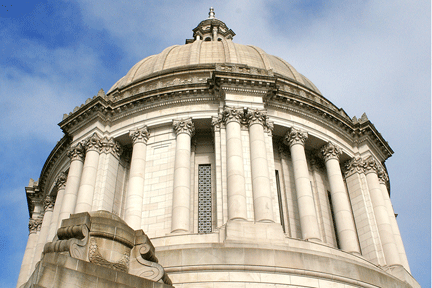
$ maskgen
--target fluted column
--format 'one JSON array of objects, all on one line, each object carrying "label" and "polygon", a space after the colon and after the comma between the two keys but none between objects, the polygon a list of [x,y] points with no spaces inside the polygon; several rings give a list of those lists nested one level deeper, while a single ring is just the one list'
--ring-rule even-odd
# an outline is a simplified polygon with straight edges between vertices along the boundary
[{"label": "fluted column", "polygon": [[77,204],[75,209],[75,213],[90,212],[92,208],[94,191],[95,187],[99,158],[102,146],[100,138],[95,132],[91,137],[85,140],[84,145],[86,152],[82,175],[77,200]]},{"label": "fluted column", "polygon": [[274,222],[273,215],[273,208],[271,195],[271,191],[268,166],[267,153],[264,131],[264,126],[266,123],[266,111],[253,110],[248,112],[247,119],[249,122],[249,130],[251,162],[252,187],[254,203],[254,211],[255,221],[260,222]]},{"label": "fluted column", "polygon": [[37,218],[35,219],[31,218],[28,225],[29,231],[29,235],[24,255],[19,275],[17,284],[17,288],[24,284],[28,279],[33,271],[31,271],[32,261],[37,243],[38,237],[37,232],[42,224],[42,218]]},{"label": "fluted column", "polygon": [[386,183],[388,182],[388,176],[386,172],[381,168],[378,172],[378,176],[381,190],[383,195],[384,202],[385,202],[388,215],[392,229],[395,241],[401,262],[405,269],[410,273],[410,269],[403,242],[400,233],[393,208],[390,199],[389,194]]},{"label": "fluted column", "polygon": [[46,241],[48,242],[52,241],[55,236],[57,230],[59,226],[58,225],[58,221],[61,208],[64,196],[67,176],[64,172],[61,172],[57,178],[55,185],[57,189],[57,195],[55,201],[53,213]]},{"label": "fluted column", "polygon": [[321,241],[314,200],[310,182],[309,173],[306,158],[304,146],[308,136],[307,132],[294,128],[293,128],[285,135],[285,141],[289,146],[294,170],[294,174],[299,210],[300,221],[303,240]]},{"label": "fluted column", "polygon": [[127,194],[125,213],[125,220],[127,224],[135,230],[141,229],[142,209],[143,205],[145,173],[146,155],[147,142],[150,135],[146,125],[142,128],[131,131],[129,134],[133,142],[133,148],[130,169],[130,173]]},{"label": "fluted column", "polygon": [[60,227],[62,220],[70,217],[70,214],[74,213],[82,174],[85,151],[82,143],[78,143],[77,145],[73,147],[68,151],[68,155],[71,160],[71,162],[67,178],[66,185],[64,193],[64,197],[61,206],[60,215],[59,215],[57,227]]},{"label": "fluted column", "polygon": [[375,160],[371,157],[365,160],[365,172],[372,203],[380,237],[387,265],[401,265],[399,254],[395,241],[387,210],[377,175],[378,170],[378,166]]},{"label": "fluted column", "polygon": [[178,120],[173,120],[173,127],[176,134],[175,166],[174,171],[173,197],[172,218],[172,226],[171,233],[182,232],[188,232],[190,229],[190,184],[191,142],[191,138],[195,130],[191,117],[186,119]]},{"label": "fluted column", "polygon": [[321,148],[321,153],[324,158],[329,182],[330,186],[331,200],[334,213],[334,219],[336,226],[336,232],[338,236],[340,247],[343,251],[360,254],[360,249],[352,212],[350,203],[346,189],[344,184],[339,162],[339,157],[342,153],[341,149],[330,142]]},{"label": "fluted column", "polygon": [[48,196],[44,199],[44,214],[42,223],[37,243],[35,250],[34,258],[32,267],[33,266],[34,267],[37,262],[41,259],[41,255],[45,244],[47,242],[47,238],[52,217],[54,206],[54,201],[52,197]]},{"label": "fluted column", "polygon": [[240,123],[243,117],[244,113],[241,108],[229,107],[225,107],[223,113],[223,117],[226,127],[226,144],[227,166],[227,183],[228,205],[228,220],[247,220],[246,194],[245,185],[243,154],[241,135],[241,128]]}]

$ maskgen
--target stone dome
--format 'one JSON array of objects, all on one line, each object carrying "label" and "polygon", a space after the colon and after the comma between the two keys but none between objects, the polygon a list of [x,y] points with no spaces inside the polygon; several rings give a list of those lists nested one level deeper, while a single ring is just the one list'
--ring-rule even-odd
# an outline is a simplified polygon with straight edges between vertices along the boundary
[{"label": "stone dome", "polygon": [[[144,58],[133,66],[125,76],[115,83],[108,92],[109,93],[116,89],[121,89],[148,77],[155,73],[162,73],[166,70],[172,71],[181,68],[194,65],[223,63],[224,64],[241,64],[256,68],[270,70],[274,73],[287,78],[298,83],[315,92],[321,94],[315,85],[286,61],[278,57],[268,54],[260,48],[255,46],[238,44],[233,42],[232,38],[235,34],[221,21],[215,18],[210,18],[203,21],[194,29],[194,39],[187,39],[185,45],[174,45],[164,49],[161,53]],[[211,32],[213,29],[217,30],[213,36]]]}]

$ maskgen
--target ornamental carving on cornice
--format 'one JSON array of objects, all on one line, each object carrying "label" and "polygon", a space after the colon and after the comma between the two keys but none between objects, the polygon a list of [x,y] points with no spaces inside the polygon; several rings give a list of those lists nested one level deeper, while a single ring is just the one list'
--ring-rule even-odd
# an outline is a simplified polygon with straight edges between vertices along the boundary
[{"label": "ornamental carving on cornice", "polygon": [[345,162],[344,167],[344,171],[345,177],[348,177],[356,173],[364,173],[365,171],[365,163],[363,159],[359,157],[355,157],[357,158],[353,158]]},{"label": "ornamental carving on cornice", "polygon": [[328,142],[326,145],[322,146],[321,150],[320,151],[325,161],[327,161],[331,159],[334,159],[339,160],[339,156],[342,154],[342,150],[337,146],[332,143],[333,142]]},{"label": "ornamental carving on cornice", "polygon": [[55,186],[56,186],[58,190],[66,188],[65,187],[65,185],[67,180],[67,176],[65,172],[60,172],[55,182]]},{"label": "ornamental carving on cornice", "polygon": [[221,113],[220,112],[216,118],[216,116],[212,116],[211,119],[211,124],[214,131],[220,131],[221,128],[223,128],[223,117]]},{"label": "ornamental carving on cornice", "polygon": [[122,148],[120,144],[112,138],[104,137],[101,141],[102,148],[102,152],[107,154],[110,153],[114,155],[115,157],[119,158],[123,151],[122,152]]},{"label": "ornamental carving on cornice", "polygon": [[30,234],[37,233],[38,230],[39,232],[42,224],[42,218],[32,218],[30,219],[29,220],[29,225],[28,223],[29,232]]},{"label": "ornamental carving on cornice", "polygon": [[292,127],[288,133],[286,134],[284,139],[287,144],[291,147],[296,144],[305,145],[305,142],[308,138],[308,133],[302,130]]},{"label": "ornamental carving on cornice", "polygon": [[191,118],[185,118],[187,119],[173,120],[173,128],[177,136],[182,133],[185,133],[192,137],[193,136],[195,132],[195,128]]},{"label": "ornamental carving on cornice", "polygon": [[245,121],[245,116],[244,109],[242,108],[225,106],[223,111],[222,113],[223,117],[223,121],[224,121],[226,125],[231,122],[244,123]]},{"label": "ornamental carving on cornice", "polygon": [[364,167],[366,175],[368,173],[374,172],[378,174],[379,168],[379,166],[376,160],[371,156],[364,160]]},{"label": "ornamental carving on cornice", "polygon": [[245,116],[247,121],[249,123],[249,127],[250,126],[254,124],[259,124],[263,126],[266,124],[267,116],[267,111],[263,110],[253,109],[255,110],[248,110]]},{"label": "ornamental carving on cornice", "polygon": [[82,143],[78,143],[78,144],[70,148],[68,152],[67,153],[68,157],[73,161],[75,160],[84,161],[85,151],[84,147],[83,147]]},{"label": "ornamental carving on cornice", "polygon": [[53,211],[54,207],[55,201],[52,196],[47,196],[44,200],[44,208],[45,212],[49,211]]},{"label": "ornamental carving on cornice", "polygon": [[138,128],[129,132],[129,136],[132,138],[133,144],[139,143],[143,143],[146,144],[150,136],[150,133],[147,126],[145,126],[141,128]]},{"label": "ornamental carving on cornice", "polygon": [[102,144],[101,139],[96,132],[93,135],[88,138],[84,140],[84,145],[86,152],[90,151],[94,151],[100,153],[102,149]]}]

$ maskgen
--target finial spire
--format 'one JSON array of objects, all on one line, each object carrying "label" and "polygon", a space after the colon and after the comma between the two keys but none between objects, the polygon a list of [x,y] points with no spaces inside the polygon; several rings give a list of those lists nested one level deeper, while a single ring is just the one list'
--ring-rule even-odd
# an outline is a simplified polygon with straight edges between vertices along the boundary
[{"label": "finial spire", "polygon": [[214,19],[215,18],[215,14],[214,9],[213,7],[210,7],[209,15],[208,19]]}]

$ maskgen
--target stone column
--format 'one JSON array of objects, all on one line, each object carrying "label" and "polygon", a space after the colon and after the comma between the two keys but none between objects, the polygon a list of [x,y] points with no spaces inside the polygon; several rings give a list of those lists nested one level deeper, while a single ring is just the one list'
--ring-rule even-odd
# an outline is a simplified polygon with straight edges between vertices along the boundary
[{"label": "stone column", "polygon": [[329,182],[330,186],[331,200],[334,213],[336,228],[340,246],[341,249],[346,252],[360,254],[360,249],[352,212],[350,203],[346,189],[344,184],[339,162],[339,157],[342,153],[341,149],[330,142],[321,148],[321,153],[324,158]]},{"label": "stone column", "polygon": [[40,262],[42,252],[44,246],[47,241],[47,237],[49,232],[49,227],[51,222],[54,206],[54,201],[52,197],[48,196],[44,199],[44,214],[42,223],[38,239],[35,250],[34,258],[32,267],[35,267],[35,265],[39,260]]},{"label": "stone column", "polygon": [[289,146],[294,170],[294,174],[299,210],[300,221],[303,239],[308,240],[321,242],[319,229],[313,195],[309,175],[304,146],[308,136],[307,132],[294,128],[292,128],[285,136],[285,141]]},{"label": "stone column", "polygon": [[143,205],[145,173],[146,155],[147,142],[150,135],[146,125],[142,128],[131,131],[129,134],[133,142],[133,146],[128,185],[125,213],[125,220],[127,224],[135,230],[141,229],[142,209]]},{"label": "stone column", "polygon": [[392,229],[388,215],[387,209],[385,203],[377,175],[378,169],[378,165],[375,160],[371,156],[365,160],[365,172],[368,186],[370,193],[372,203],[380,237],[387,265],[389,266],[394,265],[402,265],[399,257],[399,253],[396,246]]},{"label": "stone column", "polygon": [[171,233],[182,232],[186,232],[190,231],[190,197],[191,199],[190,191],[191,151],[191,137],[193,136],[195,129],[191,118],[179,120],[173,120],[173,127],[176,134],[176,142],[175,159],[173,193],[172,222],[172,226]]},{"label": "stone column", "polygon": [[82,174],[85,151],[82,143],[78,143],[77,145],[73,147],[68,151],[68,155],[71,160],[71,162],[67,178],[66,187],[65,186],[64,197],[61,206],[60,214],[58,220],[57,227],[60,227],[62,220],[70,217],[70,214],[73,214],[75,211],[76,202]]},{"label": "stone column", "polygon": [[33,271],[31,271],[32,261],[34,254],[38,238],[37,232],[42,224],[42,219],[39,218],[35,219],[31,218],[28,225],[29,231],[29,235],[24,255],[18,279],[17,286],[18,288],[22,285],[28,280],[30,276]]},{"label": "stone column", "polygon": [[84,145],[86,152],[82,175],[77,200],[77,204],[75,209],[75,213],[90,212],[92,208],[93,202],[93,198],[95,186],[100,153],[102,148],[100,138],[95,132],[92,136],[85,140]]},{"label": "stone column", "polygon": [[247,119],[249,122],[249,133],[250,143],[252,187],[254,203],[254,214],[256,222],[274,222],[273,215],[273,209],[268,166],[267,153],[264,131],[264,126],[266,122],[266,112],[264,111],[254,110],[247,113]]},{"label": "stone column", "polygon": [[59,216],[62,205],[63,200],[65,191],[67,175],[63,172],[61,172],[57,178],[55,185],[57,189],[57,196],[56,196],[54,208],[48,234],[46,241],[51,242],[55,236],[56,234],[57,229],[59,228],[58,223]]},{"label": "stone column", "polygon": [[388,176],[386,172],[381,168],[378,172],[379,181],[381,190],[383,195],[384,202],[385,202],[388,215],[392,229],[396,245],[399,253],[399,257],[404,268],[410,273],[410,269],[403,243],[398,226],[393,208],[390,199],[389,194],[386,183],[388,182]]},{"label": "stone column", "polygon": [[232,107],[225,107],[223,113],[223,117],[226,127],[226,143],[227,165],[227,183],[228,205],[228,220],[247,220],[246,192],[245,187],[244,167],[241,134],[241,128],[240,123],[244,114],[243,109]]}]

